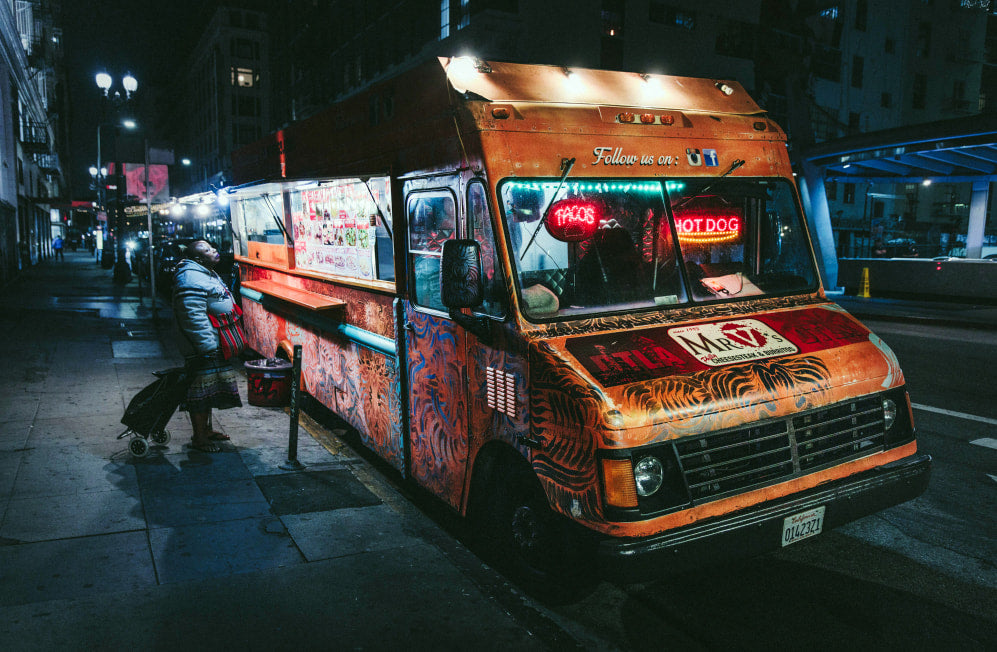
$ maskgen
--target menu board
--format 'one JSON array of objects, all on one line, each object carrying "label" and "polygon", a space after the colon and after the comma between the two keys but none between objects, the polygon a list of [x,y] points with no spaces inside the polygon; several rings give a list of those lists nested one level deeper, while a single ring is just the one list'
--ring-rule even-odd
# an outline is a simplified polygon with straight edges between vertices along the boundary
[{"label": "menu board", "polygon": [[[298,268],[363,279],[375,279],[377,271],[375,238],[379,227],[383,229],[383,220],[390,220],[387,197],[389,191],[387,178],[372,178],[366,182],[356,179],[337,180],[323,183],[313,187],[294,190],[290,194],[290,202],[295,250],[295,261]],[[380,205],[383,219],[379,214]]]}]

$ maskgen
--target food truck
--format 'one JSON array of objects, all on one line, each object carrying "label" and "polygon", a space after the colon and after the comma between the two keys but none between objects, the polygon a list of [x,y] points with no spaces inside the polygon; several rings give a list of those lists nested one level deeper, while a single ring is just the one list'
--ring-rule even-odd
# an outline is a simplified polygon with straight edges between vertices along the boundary
[{"label": "food truck", "polygon": [[252,348],[269,357],[302,345],[302,386],[308,394],[355,427],[362,442],[401,474],[479,524],[492,542],[528,567],[544,569],[564,559],[564,546],[583,540],[614,568],[664,570],[787,546],[921,494],[927,485],[931,458],[918,450],[903,372],[889,346],[825,296],[782,131],[735,81],[443,58],[413,69],[234,153],[231,204],[246,330]]}]

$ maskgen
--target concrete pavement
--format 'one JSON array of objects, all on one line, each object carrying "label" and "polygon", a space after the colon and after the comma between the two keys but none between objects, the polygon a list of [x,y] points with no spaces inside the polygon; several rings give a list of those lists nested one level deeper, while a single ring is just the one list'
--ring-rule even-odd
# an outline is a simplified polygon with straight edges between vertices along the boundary
[{"label": "concrete pavement", "polygon": [[307,468],[292,473],[279,468],[287,456],[288,415],[281,409],[252,407],[216,412],[215,427],[233,437],[222,453],[204,454],[189,449],[190,424],[181,412],[170,422],[173,440],[141,460],[128,454],[119,419],[130,397],[153,380],[152,372],[182,363],[172,341],[167,305],[158,304],[159,324],[151,322],[150,300],[140,300],[135,280],[122,289],[85,252],[66,252],[64,262],[48,261],[29,269],[0,292],[3,370],[0,380],[0,650],[83,649],[351,648],[532,649],[576,647],[578,643],[526,602],[499,604],[486,590],[498,577],[403,498],[347,446],[324,434],[325,446],[302,429],[297,457]]}]

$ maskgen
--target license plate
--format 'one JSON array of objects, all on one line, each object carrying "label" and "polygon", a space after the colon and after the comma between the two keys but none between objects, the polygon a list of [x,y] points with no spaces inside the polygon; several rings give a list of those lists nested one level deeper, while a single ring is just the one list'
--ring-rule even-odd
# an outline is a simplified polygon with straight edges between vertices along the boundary
[{"label": "license plate", "polygon": [[824,517],[825,507],[822,506],[784,518],[782,538],[783,547],[821,533]]}]

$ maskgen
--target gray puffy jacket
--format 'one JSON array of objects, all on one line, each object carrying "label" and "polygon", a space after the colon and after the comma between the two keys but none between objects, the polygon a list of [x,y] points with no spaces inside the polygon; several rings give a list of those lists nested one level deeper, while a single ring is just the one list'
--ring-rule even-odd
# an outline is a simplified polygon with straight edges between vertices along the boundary
[{"label": "gray puffy jacket", "polygon": [[218,274],[194,261],[186,259],[179,263],[174,275],[173,311],[180,334],[178,344],[181,354],[185,356],[212,354],[219,349],[219,337],[216,329],[211,324],[207,314],[217,315],[229,313],[235,308],[232,295]]}]

